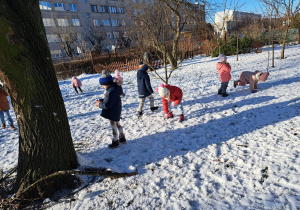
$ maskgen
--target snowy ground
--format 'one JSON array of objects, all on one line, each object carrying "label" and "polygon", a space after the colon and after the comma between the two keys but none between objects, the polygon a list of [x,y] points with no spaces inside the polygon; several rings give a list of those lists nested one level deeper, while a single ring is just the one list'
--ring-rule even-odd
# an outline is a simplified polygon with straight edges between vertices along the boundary
[{"label": "snowy ground", "polygon": [[[300,140],[300,68],[299,63],[300,45],[293,45],[286,48],[286,59],[280,60],[280,46],[275,50],[275,68],[270,68],[270,78],[264,83],[259,83],[259,92],[251,94],[248,87],[233,88],[232,82],[243,70],[267,70],[267,53],[239,55],[239,62],[234,55],[227,58],[232,67],[232,80],[228,88],[229,97],[223,98],[216,94],[220,83],[216,68],[217,58],[204,57],[200,56],[182,63],[171,79],[170,84],[181,87],[184,93],[184,105],[186,121],[180,123],[178,113],[172,120],[164,120],[161,100],[155,92],[155,103],[161,108],[156,112],[151,114],[147,100],[144,110],[146,114],[141,120],[137,119],[136,115],[138,103],[137,95],[136,72],[124,73],[124,91],[126,95],[123,99],[122,123],[128,143],[112,150],[107,147],[111,140],[111,132],[108,121],[100,116],[100,109],[94,106],[96,99],[101,98],[103,91],[98,82],[99,75],[80,75],[85,94],[75,95],[68,79],[59,82],[69,118],[71,130],[81,167],[105,167],[117,172],[126,172],[137,171],[139,175],[126,178],[115,179],[81,176],[84,181],[93,181],[86,188],[74,194],[73,198],[68,198],[46,204],[48,209],[300,209]],[[18,132],[5,129],[2,132],[0,140],[1,157],[0,164],[5,173],[17,164]],[[154,89],[162,82],[151,75],[152,88]]]}]

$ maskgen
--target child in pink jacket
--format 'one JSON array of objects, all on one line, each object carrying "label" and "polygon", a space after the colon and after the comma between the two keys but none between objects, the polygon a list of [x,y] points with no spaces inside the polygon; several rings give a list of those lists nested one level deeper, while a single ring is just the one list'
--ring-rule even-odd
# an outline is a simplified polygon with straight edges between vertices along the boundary
[{"label": "child in pink jacket", "polygon": [[81,93],[83,92],[81,88],[82,84],[80,80],[75,76],[73,76],[71,80],[71,84],[74,89],[75,89],[77,95],[78,93],[77,87],[79,89]]},{"label": "child in pink jacket", "polygon": [[225,55],[221,54],[220,54],[218,58],[219,58],[219,62],[217,63],[216,68],[218,71],[221,82],[221,86],[218,90],[218,94],[221,95],[223,96],[221,97],[227,97],[228,95],[226,92],[226,90],[228,86],[229,80],[230,82],[231,77],[230,70],[231,72],[231,67],[229,63],[227,63],[227,58]]},{"label": "child in pink jacket", "polygon": [[234,87],[235,89],[237,85],[240,86],[244,86],[247,84],[249,84],[249,86],[251,93],[255,93],[257,88],[258,82],[261,81],[266,81],[269,75],[269,73],[263,73],[259,71],[252,72],[250,71],[244,71],[239,75],[239,79],[236,81],[234,81]]}]

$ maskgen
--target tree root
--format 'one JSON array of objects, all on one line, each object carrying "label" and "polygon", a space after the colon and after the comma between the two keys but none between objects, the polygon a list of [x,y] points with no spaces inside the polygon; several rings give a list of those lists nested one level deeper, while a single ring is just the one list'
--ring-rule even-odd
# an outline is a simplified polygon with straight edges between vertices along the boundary
[{"label": "tree root", "polygon": [[82,175],[101,176],[114,179],[131,176],[139,174],[138,172],[126,173],[117,173],[101,169],[90,168],[92,169],[88,169],[81,171],[75,171],[71,170],[61,171],[55,172],[51,174],[41,178],[26,188],[17,192],[16,194],[9,199],[0,200],[0,209],[18,208],[22,208],[42,202],[46,197],[44,196],[44,192],[48,187],[54,183],[55,178],[76,175]]}]

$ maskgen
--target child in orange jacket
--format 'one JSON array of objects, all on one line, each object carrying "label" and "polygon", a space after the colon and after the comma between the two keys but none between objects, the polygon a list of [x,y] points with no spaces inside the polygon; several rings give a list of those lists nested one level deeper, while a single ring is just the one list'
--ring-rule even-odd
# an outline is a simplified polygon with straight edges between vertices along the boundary
[{"label": "child in orange jacket", "polygon": [[231,77],[230,70],[231,72],[231,67],[229,63],[227,63],[227,58],[225,55],[221,54],[220,54],[218,58],[219,58],[219,62],[217,63],[216,68],[218,71],[221,82],[221,86],[218,90],[218,94],[221,95],[223,96],[221,97],[227,97],[228,95],[226,92],[226,90],[228,86],[229,80],[230,82]]},{"label": "child in orange jacket", "polygon": [[160,87],[156,88],[156,90],[162,98],[163,108],[165,115],[164,115],[166,119],[172,118],[173,116],[173,115],[172,111],[169,110],[169,106],[177,107],[180,112],[181,112],[179,120],[180,122],[184,121],[183,108],[181,101],[183,96],[182,90],[178,87],[177,86],[165,85],[161,84]]}]

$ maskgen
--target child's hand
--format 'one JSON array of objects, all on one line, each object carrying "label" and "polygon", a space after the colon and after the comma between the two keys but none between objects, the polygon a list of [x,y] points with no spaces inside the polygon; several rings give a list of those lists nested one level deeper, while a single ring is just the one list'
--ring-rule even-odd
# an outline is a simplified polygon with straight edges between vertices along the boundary
[{"label": "child's hand", "polygon": [[97,100],[96,101],[95,106],[98,107],[99,107],[99,104],[103,101]]},{"label": "child's hand", "polygon": [[176,106],[175,102],[172,102],[171,104],[173,107]]}]

